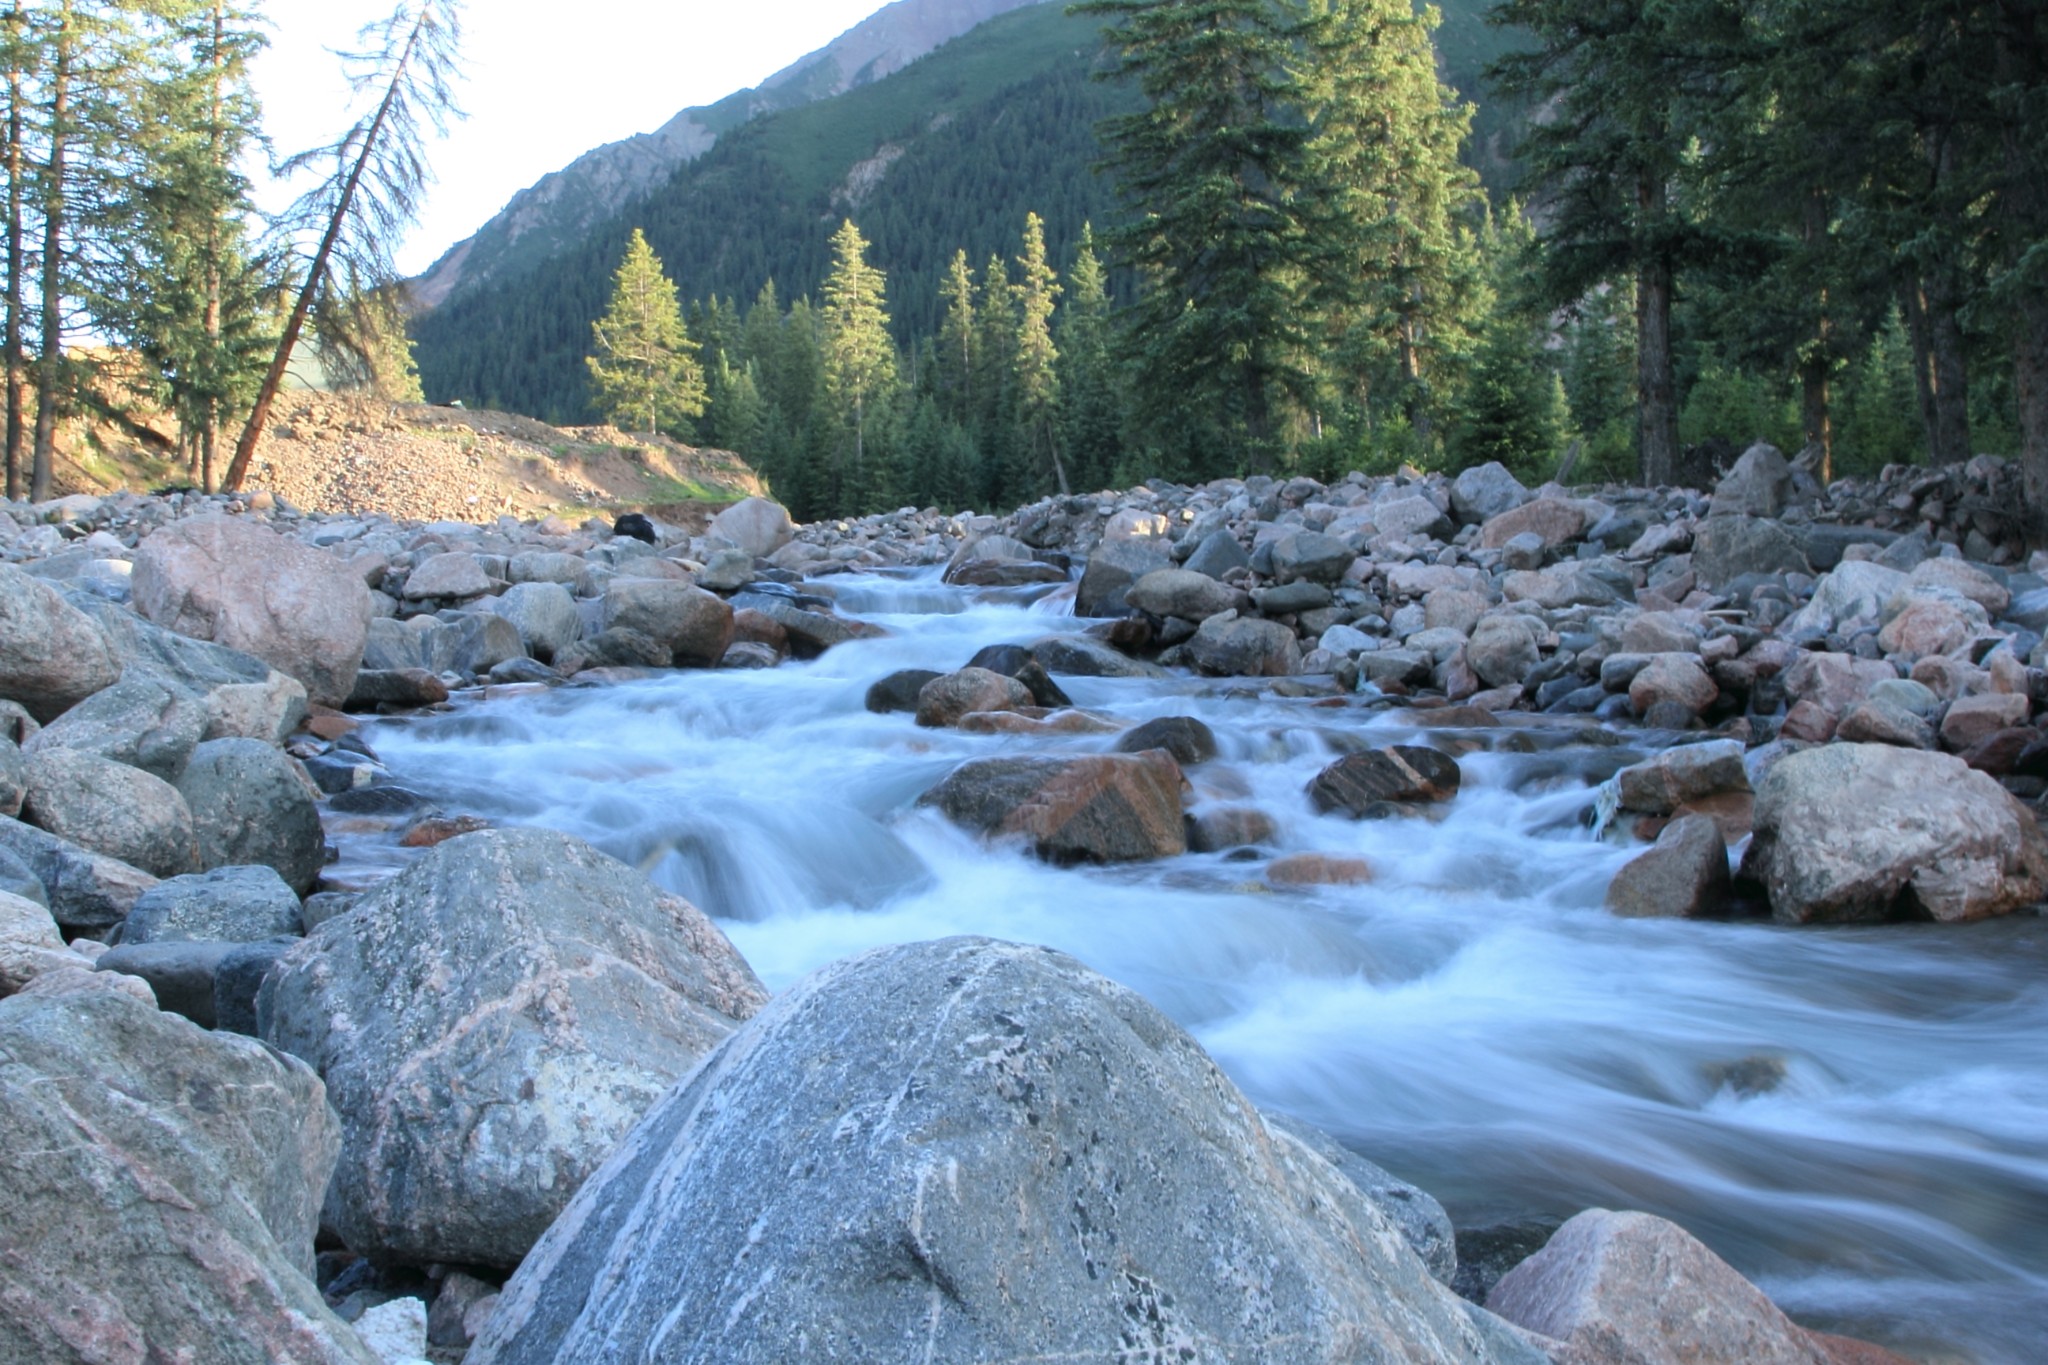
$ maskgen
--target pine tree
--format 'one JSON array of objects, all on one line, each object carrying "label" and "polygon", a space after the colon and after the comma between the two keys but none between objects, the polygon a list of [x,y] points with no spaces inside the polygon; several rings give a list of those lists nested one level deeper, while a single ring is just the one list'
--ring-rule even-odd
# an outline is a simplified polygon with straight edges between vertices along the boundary
[{"label": "pine tree", "polygon": [[1298,96],[1313,134],[1306,149],[1315,218],[1307,278],[1308,300],[1355,395],[1372,389],[1374,375],[1386,374],[1393,404],[1426,441],[1431,421],[1431,394],[1455,383],[1452,372],[1473,343],[1470,312],[1461,296],[1470,287],[1470,237],[1459,227],[1481,201],[1477,176],[1458,159],[1474,113],[1440,81],[1432,35],[1441,18],[1433,7],[1416,12],[1408,0],[1310,0],[1307,36],[1299,60]]},{"label": "pine tree", "polygon": [[696,417],[704,411],[706,396],[703,374],[696,360],[697,347],[685,331],[677,292],[640,228],[635,228],[614,278],[613,294],[606,314],[592,325],[596,350],[586,361],[599,409],[613,422],[639,421],[639,430],[650,435],[665,430],[680,419]]},{"label": "pine tree", "polygon": [[991,254],[983,270],[975,354],[974,403],[968,427],[975,445],[982,482],[977,495],[988,506],[1013,506],[1025,499],[1017,487],[1015,353],[1020,326],[1015,286],[1010,281],[1008,264],[998,254]]},{"label": "pine tree", "polygon": [[1106,17],[1113,77],[1134,81],[1147,103],[1141,112],[1107,119],[1098,129],[1131,215],[1110,240],[1139,277],[1142,289],[1129,323],[1142,378],[1139,395],[1155,434],[1172,445],[1213,449],[1232,431],[1242,432],[1254,467],[1272,466],[1278,405],[1310,389],[1310,341],[1302,299],[1310,248],[1307,139],[1287,72],[1302,33],[1295,15],[1271,0],[1084,0],[1074,11]]},{"label": "pine tree", "polygon": [[1106,488],[1122,459],[1121,426],[1123,401],[1116,378],[1110,331],[1110,309],[1105,272],[1094,249],[1093,228],[1085,223],[1074,263],[1069,272],[1069,288],[1061,309],[1059,330],[1063,436],[1076,483],[1085,488]]},{"label": "pine tree", "polygon": [[1061,454],[1059,417],[1061,398],[1056,349],[1049,324],[1061,286],[1046,259],[1043,222],[1034,211],[1027,216],[1022,253],[1016,260],[1020,275],[1015,294],[1018,318],[1014,365],[1019,450],[1022,456],[1026,485],[1042,487],[1048,465],[1061,495],[1071,492]]},{"label": "pine tree", "polygon": [[968,422],[974,409],[974,380],[976,368],[976,319],[974,275],[964,248],[957,248],[939,289],[944,311],[934,359],[935,388],[946,413],[957,423]]},{"label": "pine tree", "polygon": [[824,377],[828,393],[850,428],[853,443],[852,464],[845,486],[859,488],[863,480],[870,411],[891,391],[896,379],[896,354],[888,329],[885,275],[866,261],[867,243],[849,218],[832,238],[833,265],[823,285]]}]

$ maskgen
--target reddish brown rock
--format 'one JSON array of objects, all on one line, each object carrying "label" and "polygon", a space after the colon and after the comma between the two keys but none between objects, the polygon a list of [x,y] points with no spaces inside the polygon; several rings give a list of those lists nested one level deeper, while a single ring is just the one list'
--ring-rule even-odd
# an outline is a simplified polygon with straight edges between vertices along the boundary
[{"label": "reddish brown rock", "polygon": [[1535,534],[1543,540],[1546,549],[1554,549],[1580,537],[1586,529],[1586,513],[1577,505],[1557,499],[1537,499],[1488,519],[1481,527],[1479,543],[1482,548],[1498,549],[1516,535],[1526,532]]},{"label": "reddish brown rock", "polygon": [[1622,867],[1609,886],[1604,903],[1616,915],[1629,918],[1666,917],[1698,918],[1718,913],[1727,905],[1731,880],[1726,847],[1717,824],[1705,815],[1693,814],[1674,819],[1661,832],[1654,847]]},{"label": "reddish brown rock", "polygon": [[977,760],[963,765],[920,799],[961,825],[991,836],[1023,836],[1040,856],[1059,862],[1142,860],[1179,855],[1186,847],[1182,813],[1183,779],[1178,765],[1163,751],[1151,750],[1135,755],[1111,755],[1066,759],[1044,757]]},{"label": "reddish brown rock", "polygon": [[1994,692],[1959,698],[1951,704],[1939,727],[1943,746],[1954,752],[1964,751],[2001,730],[2019,727],[2028,719],[2030,700],[2024,695]]},{"label": "reddish brown rock", "polygon": [[1375,878],[1374,868],[1365,860],[1314,853],[1297,853],[1276,859],[1267,865],[1264,876],[1269,885],[1280,886],[1361,885],[1372,883]]},{"label": "reddish brown rock", "polygon": [[1023,683],[987,669],[970,667],[931,680],[922,686],[918,694],[915,722],[921,726],[939,728],[957,725],[967,714],[981,712],[1018,711],[1034,705],[1034,697]]}]

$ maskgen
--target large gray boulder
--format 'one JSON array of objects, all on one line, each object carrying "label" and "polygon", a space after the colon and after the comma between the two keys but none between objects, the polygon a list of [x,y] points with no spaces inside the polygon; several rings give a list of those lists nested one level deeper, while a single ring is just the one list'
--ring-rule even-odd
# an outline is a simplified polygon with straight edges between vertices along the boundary
[{"label": "large gray boulder", "polygon": [[734,629],[734,609],[726,600],[686,582],[663,579],[616,579],[606,588],[603,622],[605,628],[638,630],[667,648],[678,666],[710,667],[716,664],[732,641]]},{"label": "large gray boulder", "polygon": [[39,828],[82,847],[126,863],[160,878],[193,871],[199,863],[193,814],[177,788],[140,769],[83,751],[55,749],[29,755],[24,818]]},{"label": "large gray boulder", "polygon": [[1780,450],[1766,442],[1758,442],[1748,449],[1716,486],[1709,515],[1776,518],[1783,512],[1793,493],[1794,480],[1792,467]]},{"label": "large gray boulder", "polygon": [[201,739],[248,737],[281,744],[306,716],[308,697],[303,684],[248,652],[181,635],[150,623],[118,604],[80,595],[72,602],[97,622],[121,667],[121,682],[152,681],[175,693],[188,693],[203,699],[209,717]]},{"label": "large gray boulder", "polygon": [[39,886],[58,925],[75,934],[99,934],[123,921],[141,895],[159,881],[156,876],[15,819],[0,818],[0,848],[21,862]]},{"label": "large gray boulder", "polygon": [[1746,574],[1811,573],[1811,566],[1798,539],[1777,520],[1743,515],[1730,515],[1705,518],[1696,528],[1691,563],[1700,584],[1720,588]]},{"label": "large gray boulder", "polygon": [[1989,776],[1971,769],[1958,757],[1879,744],[1835,743],[1789,755],[1773,765],[1757,788],[1752,841],[1743,862],[1743,874],[1764,884],[1775,918],[1786,923],[1876,921],[1918,913],[1947,923],[2007,913],[2040,901],[2048,890],[2048,845],[2030,811]]},{"label": "large gray boulder", "polygon": [[755,558],[765,558],[790,543],[795,536],[795,528],[788,512],[782,505],[765,498],[749,497],[723,510],[712,519],[705,533],[708,538],[726,542]]},{"label": "large gray boulder", "polygon": [[123,925],[122,944],[178,940],[248,943],[302,931],[300,899],[273,868],[266,866],[233,866],[170,878],[143,892]]},{"label": "large gray boulder", "polygon": [[134,607],[147,619],[178,633],[245,651],[301,682],[312,701],[337,707],[347,700],[362,659],[372,607],[367,587],[342,559],[290,540],[247,518],[204,516],[181,521],[152,534],[137,551],[132,582]]},{"label": "large gray boulder", "polygon": [[920,799],[964,827],[995,837],[1021,837],[1041,856],[1056,862],[1143,860],[1174,856],[1186,851],[1182,795],[1183,778],[1177,763],[1162,749],[1135,754],[1068,758],[1030,757],[984,759],[966,762]]},{"label": "large gray boulder", "polygon": [[62,749],[93,754],[143,770],[167,782],[175,782],[212,719],[211,709],[201,697],[144,677],[122,680],[78,704],[30,738],[25,751],[35,753]]},{"label": "large gray boulder", "polygon": [[1331,1164],[1388,1217],[1439,1283],[1451,1284],[1457,1272],[1456,1230],[1440,1202],[1423,1190],[1395,1176],[1339,1143],[1332,1134],[1292,1116],[1265,1110],[1261,1113],[1270,1132],[1301,1142]]},{"label": "large gray boulder", "polygon": [[1228,612],[1205,619],[1187,645],[1190,660],[1205,673],[1227,676],[1278,677],[1293,676],[1301,671],[1301,652],[1294,632],[1279,622],[1243,617]]},{"label": "large gray boulder", "polygon": [[525,652],[541,662],[550,663],[582,636],[582,622],[573,597],[565,587],[553,582],[527,582],[514,585],[496,600],[496,612],[516,629]]},{"label": "large gray boulder", "polygon": [[1143,536],[1104,539],[1089,559],[1076,588],[1075,616],[1103,618],[1130,615],[1133,609],[1127,598],[1128,592],[1139,580],[1156,571],[1173,567],[1167,543],[1161,538]]},{"label": "large gray boulder", "polygon": [[249,1040],[208,1032],[131,996],[114,976],[67,970],[39,976],[24,992],[0,1002],[0,1202],[7,1210],[7,1253],[0,1256],[0,1359],[25,1362],[200,1361],[222,1365],[380,1365],[349,1328],[329,1311],[310,1278],[320,1202],[339,1147],[339,1133],[317,1077],[306,1066]]},{"label": "large gray boulder", "polygon": [[104,636],[92,619],[66,601],[55,588],[9,564],[0,564],[0,697],[21,704],[36,720],[46,723],[119,678],[120,668]]},{"label": "large gray boulder", "polygon": [[310,890],[325,862],[324,836],[318,813],[319,790],[296,761],[269,745],[248,738],[208,741],[196,747],[177,785],[192,813],[199,854],[198,871],[231,866],[260,865],[274,869],[292,890],[302,896]]},{"label": "large gray boulder", "polygon": [[1453,509],[1462,524],[1479,524],[1522,505],[1532,496],[1513,474],[1496,461],[1463,470],[1451,484],[1451,497]]},{"label": "large gray boulder", "polygon": [[719,930],[696,909],[577,840],[541,829],[483,831],[449,840],[318,928],[269,973],[257,1001],[263,1040],[305,1059],[321,1072],[343,1121],[345,1142],[326,1217],[357,1251],[419,1263],[515,1266],[586,1178],[654,1101],[766,999],[758,980]]},{"label": "large gray boulder", "polygon": [[1240,590],[1228,587],[1210,576],[1185,569],[1161,569],[1149,573],[1132,585],[1126,595],[1127,604],[1155,617],[1176,617],[1197,622],[1221,612],[1249,607],[1249,597]]},{"label": "large gray boulder", "polygon": [[1660,833],[1654,846],[1621,868],[1609,885],[1604,901],[1610,912],[1625,918],[1677,917],[1694,918],[1715,914],[1725,908],[1731,888],[1727,846],[1713,818],[1703,814],[1690,814],[1674,820]]},{"label": "large gray boulder", "polygon": [[50,971],[87,968],[87,960],[69,950],[46,906],[0,889],[0,997],[11,995],[26,987],[34,978]]},{"label": "large gray boulder", "polygon": [[1316,583],[1333,584],[1341,580],[1357,556],[1349,543],[1337,537],[1311,531],[1301,531],[1284,536],[1272,544],[1272,567],[1275,580],[1282,583],[1305,579]]},{"label": "large gray boulder", "polygon": [[522,1265],[468,1358],[470,1365],[581,1365],[626,1360],[739,1365],[856,1348],[863,1358],[968,1361],[1257,1360],[1272,1365],[1337,1361],[1542,1362],[1542,1355],[1438,1284],[1383,1213],[1307,1145],[1278,1137],[1185,1032],[1137,996],[1055,951],[968,938],[878,949],[827,967],[781,995],[640,1123]]}]

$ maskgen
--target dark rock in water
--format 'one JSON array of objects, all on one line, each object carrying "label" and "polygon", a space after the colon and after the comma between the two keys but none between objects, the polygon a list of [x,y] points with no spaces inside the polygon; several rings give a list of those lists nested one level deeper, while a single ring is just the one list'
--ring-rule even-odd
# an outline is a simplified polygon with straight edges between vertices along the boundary
[{"label": "dark rock in water", "polygon": [[301,932],[300,899],[273,869],[267,866],[234,866],[168,879],[142,893],[121,929],[123,945],[176,940],[246,943]]},{"label": "dark rock in water", "polygon": [[652,521],[642,513],[627,513],[616,518],[611,531],[614,536],[628,537],[642,541],[650,545],[659,544],[658,533]]},{"label": "dark rock in water", "polygon": [[989,670],[1023,683],[1032,694],[1034,705],[1054,709],[1071,706],[1072,700],[1053,680],[1045,668],[1027,647],[1015,645],[997,645],[986,647],[975,655],[967,666]]},{"label": "dark rock in water", "polygon": [[918,694],[924,685],[944,675],[932,670],[908,669],[895,672],[870,685],[865,697],[865,709],[875,713],[916,712]]},{"label": "dark rock in water", "polygon": [[244,738],[208,741],[197,747],[177,787],[192,810],[202,869],[255,864],[273,867],[293,891],[301,895],[309,891],[325,862],[325,844],[317,806],[321,793],[293,760],[263,742]]},{"label": "dark rock in water", "polygon": [[270,971],[299,941],[298,937],[282,936],[260,941],[243,943],[221,958],[213,977],[215,1029],[253,1037],[258,1036],[257,999],[263,982]]},{"label": "dark rock in water", "polygon": [[1451,800],[1461,787],[1461,772],[1455,760],[1434,749],[1415,746],[1396,746],[1346,756],[1325,768],[1309,785],[1307,791],[1318,811],[1326,814],[1341,810],[1356,818],[1395,813],[1403,806]]},{"label": "dark rock in water", "polygon": [[382,705],[418,707],[445,703],[449,697],[449,688],[439,677],[423,669],[381,670],[364,669],[358,672],[347,704],[355,709]]},{"label": "dark rock in water", "polygon": [[1204,620],[1187,646],[1192,660],[1204,672],[1223,676],[1286,677],[1300,672],[1301,653],[1293,631],[1280,623],[1253,618],[1239,618],[1227,613]]},{"label": "dark rock in water", "polygon": [[987,560],[972,560],[947,571],[946,581],[957,586],[988,588],[1005,588],[1064,582],[1070,577],[1067,569],[1048,563]]},{"label": "dark rock in water", "polygon": [[1128,604],[1126,594],[1144,576],[1155,571],[1173,567],[1169,553],[1163,541],[1147,539],[1105,539],[1090,558],[1077,587],[1075,614],[1081,617],[1107,617],[1128,615],[1135,609]]},{"label": "dark rock in water", "polygon": [[1341,1144],[1334,1136],[1293,1116],[1262,1110],[1267,1126],[1298,1140],[1336,1167],[1362,1194],[1388,1216],[1437,1281],[1451,1286],[1457,1269],[1456,1233],[1449,1217],[1434,1196],[1398,1178]]},{"label": "dark rock in water", "polygon": [[1177,855],[1185,851],[1180,770],[1170,758],[1156,750],[1137,755],[1071,758],[1031,757],[977,760],[964,764],[919,800],[966,827],[993,836],[1025,836],[1039,855],[1056,862],[1143,860]]},{"label": "dark rock in water", "polygon": [[521,657],[506,660],[494,666],[488,671],[487,681],[497,685],[527,683],[553,684],[560,681],[560,674],[553,668],[535,658]]},{"label": "dark rock in water", "polygon": [[[661,645],[679,667],[710,667],[715,665],[733,640],[735,607],[725,599],[686,582],[668,579],[616,579],[607,587],[602,614],[606,633],[620,628],[637,631]],[[589,642],[568,652],[588,652]]]},{"label": "dark rock in water", "polygon": [[205,1028],[215,1028],[214,983],[220,964],[240,945],[221,942],[174,941],[115,946],[99,956],[93,970],[119,973],[140,978],[150,985],[161,1008],[180,1015]]},{"label": "dark rock in water", "polygon": [[1512,1269],[1540,1250],[1563,1223],[1556,1218],[1541,1218],[1456,1230],[1456,1270],[1451,1286],[1461,1296],[1475,1304],[1484,1305],[1493,1286]]},{"label": "dark rock in water", "polygon": [[1090,635],[1063,635],[1046,637],[1032,643],[1031,650],[1050,673],[1079,676],[1135,678],[1164,676],[1164,670],[1155,665],[1134,659],[1113,646]]},{"label": "dark rock in water", "polygon": [[398,785],[379,785],[337,793],[328,799],[329,809],[338,813],[361,815],[403,815],[437,808],[431,800],[412,790]]},{"label": "dark rock in water", "polygon": [[1609,885],[1604,902],[1609,910],[1622,917],[1703,917],[1718,913],[1728,904],[1731,882],[1726,845],[1715,821],[1703,813],[1676,818],[1661,832],[1654,847],[1623,866]]},{"label": "dark rock in water", "polygon": [[387,1260],[514,1266],[645,1109],[766,998],[757,980],[717,927],[686,902],[657,890],[640,874],[569,837],[538,829],[489,830],[451,839],[314,931],[269,973],[257,1001],[262,1038],[315,1064],[343,1121],[346,1144],[327,1207],[330,1220],[352,1248]]},{"label": "dark rock in water", "polygon": [[521,1266],[468,1358],[469,1365],[580,1365],[654,1358],[677,1365],[744,1365],[791,1360],[793,1343],[861,1343],[868,1354],[936,1361],[1254,1360],[1281,1365],[1372,1359],[1458,1363],[1543,1361],[1541,1353],[1437,1283],[1382,1213],[1326,1160],[1270,1129],[1186,1033],[1138,996],[1055,952],[973,938],[878,949],[832,965],[786,991],[645,1118]]},{"label": "dark rock in water", "polygon": [[570,646],[557,660],[556,671],[568,675],[592,669],[622,667],[668,668],[673,664],[673,656],[668,647],[647,633],[631,627],[620,626],[610,628]]},{"label": "dark rock in water", "polygon": [[1201,573],[1181,568],[1157,569],[1136,581],[1127,592],[1127,603],[1155,618],[1175,617],[1196,622],[1223,611],[1244,609],[1246,594]]},{"label": "dark rock in water", "polygon": [[310,1277],[321,1202],[339,1143],[335,1121],[309,1068],[246,1039],[210,1035],[123,992],[107,975],[51,972],[0,1005],[0,1030],[8,1063],[0,1078],[0,1205],[7,1209],[7,1266],[0,1274],[0,1358],[12,1362],[109,1361],[301,1362],[305,1365],[377,1365],[378,1360],[327,1307]]},{"label": "dark rock in water", "polygon": [[101,855],[17,820],[0,817],[0,848],[16,857],[45,892],[48,907],[59,926],[74,934],[98,934],[123,921],[141,894],[159,881],[156,877],[119,860]]},{"label": "dark rock in water", "polygon": [[1217,756],[1215,733],[1204,722],[1192,717],[1179,716],[1159,718],[1145,722],[1121,735],[1115,748],[1120,753],[1135,753],[1150,749],[1164,749],[1185,769]]},{"label": "dark rock in water", "polygon": [[1187,848],[1196,853],[1212,853],[1247,849],[1271,842],[1278,834],[1278,824],[1270,814],[1255,807],[1229,806],[1212,808],[1187,818]]}]

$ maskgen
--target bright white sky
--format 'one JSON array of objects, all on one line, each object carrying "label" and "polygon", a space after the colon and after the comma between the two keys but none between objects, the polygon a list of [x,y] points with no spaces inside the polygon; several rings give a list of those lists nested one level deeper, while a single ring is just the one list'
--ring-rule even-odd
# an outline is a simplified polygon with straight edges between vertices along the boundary
[{"label": "bright white sky", "polygon": [[[418,225],[397,254],[403,272],[414,275],[492,216],[517,191],[599,144],[655,129],[679,111],[748,88],[834,38],[882,6],[885,0],[470,0],[465,10],[463,107],[470,115],[430,150],[437,183],[430,189]],[[360,25],[390,13],[397,0],[263,0],[260,7],[272,23],[271,45],[253,68],[268,131],[279,155],[329,142],[349,123],[348,90],[332,50],[349,48]],[[290,198],[273,190],[261,197],[269,209]]]}]

